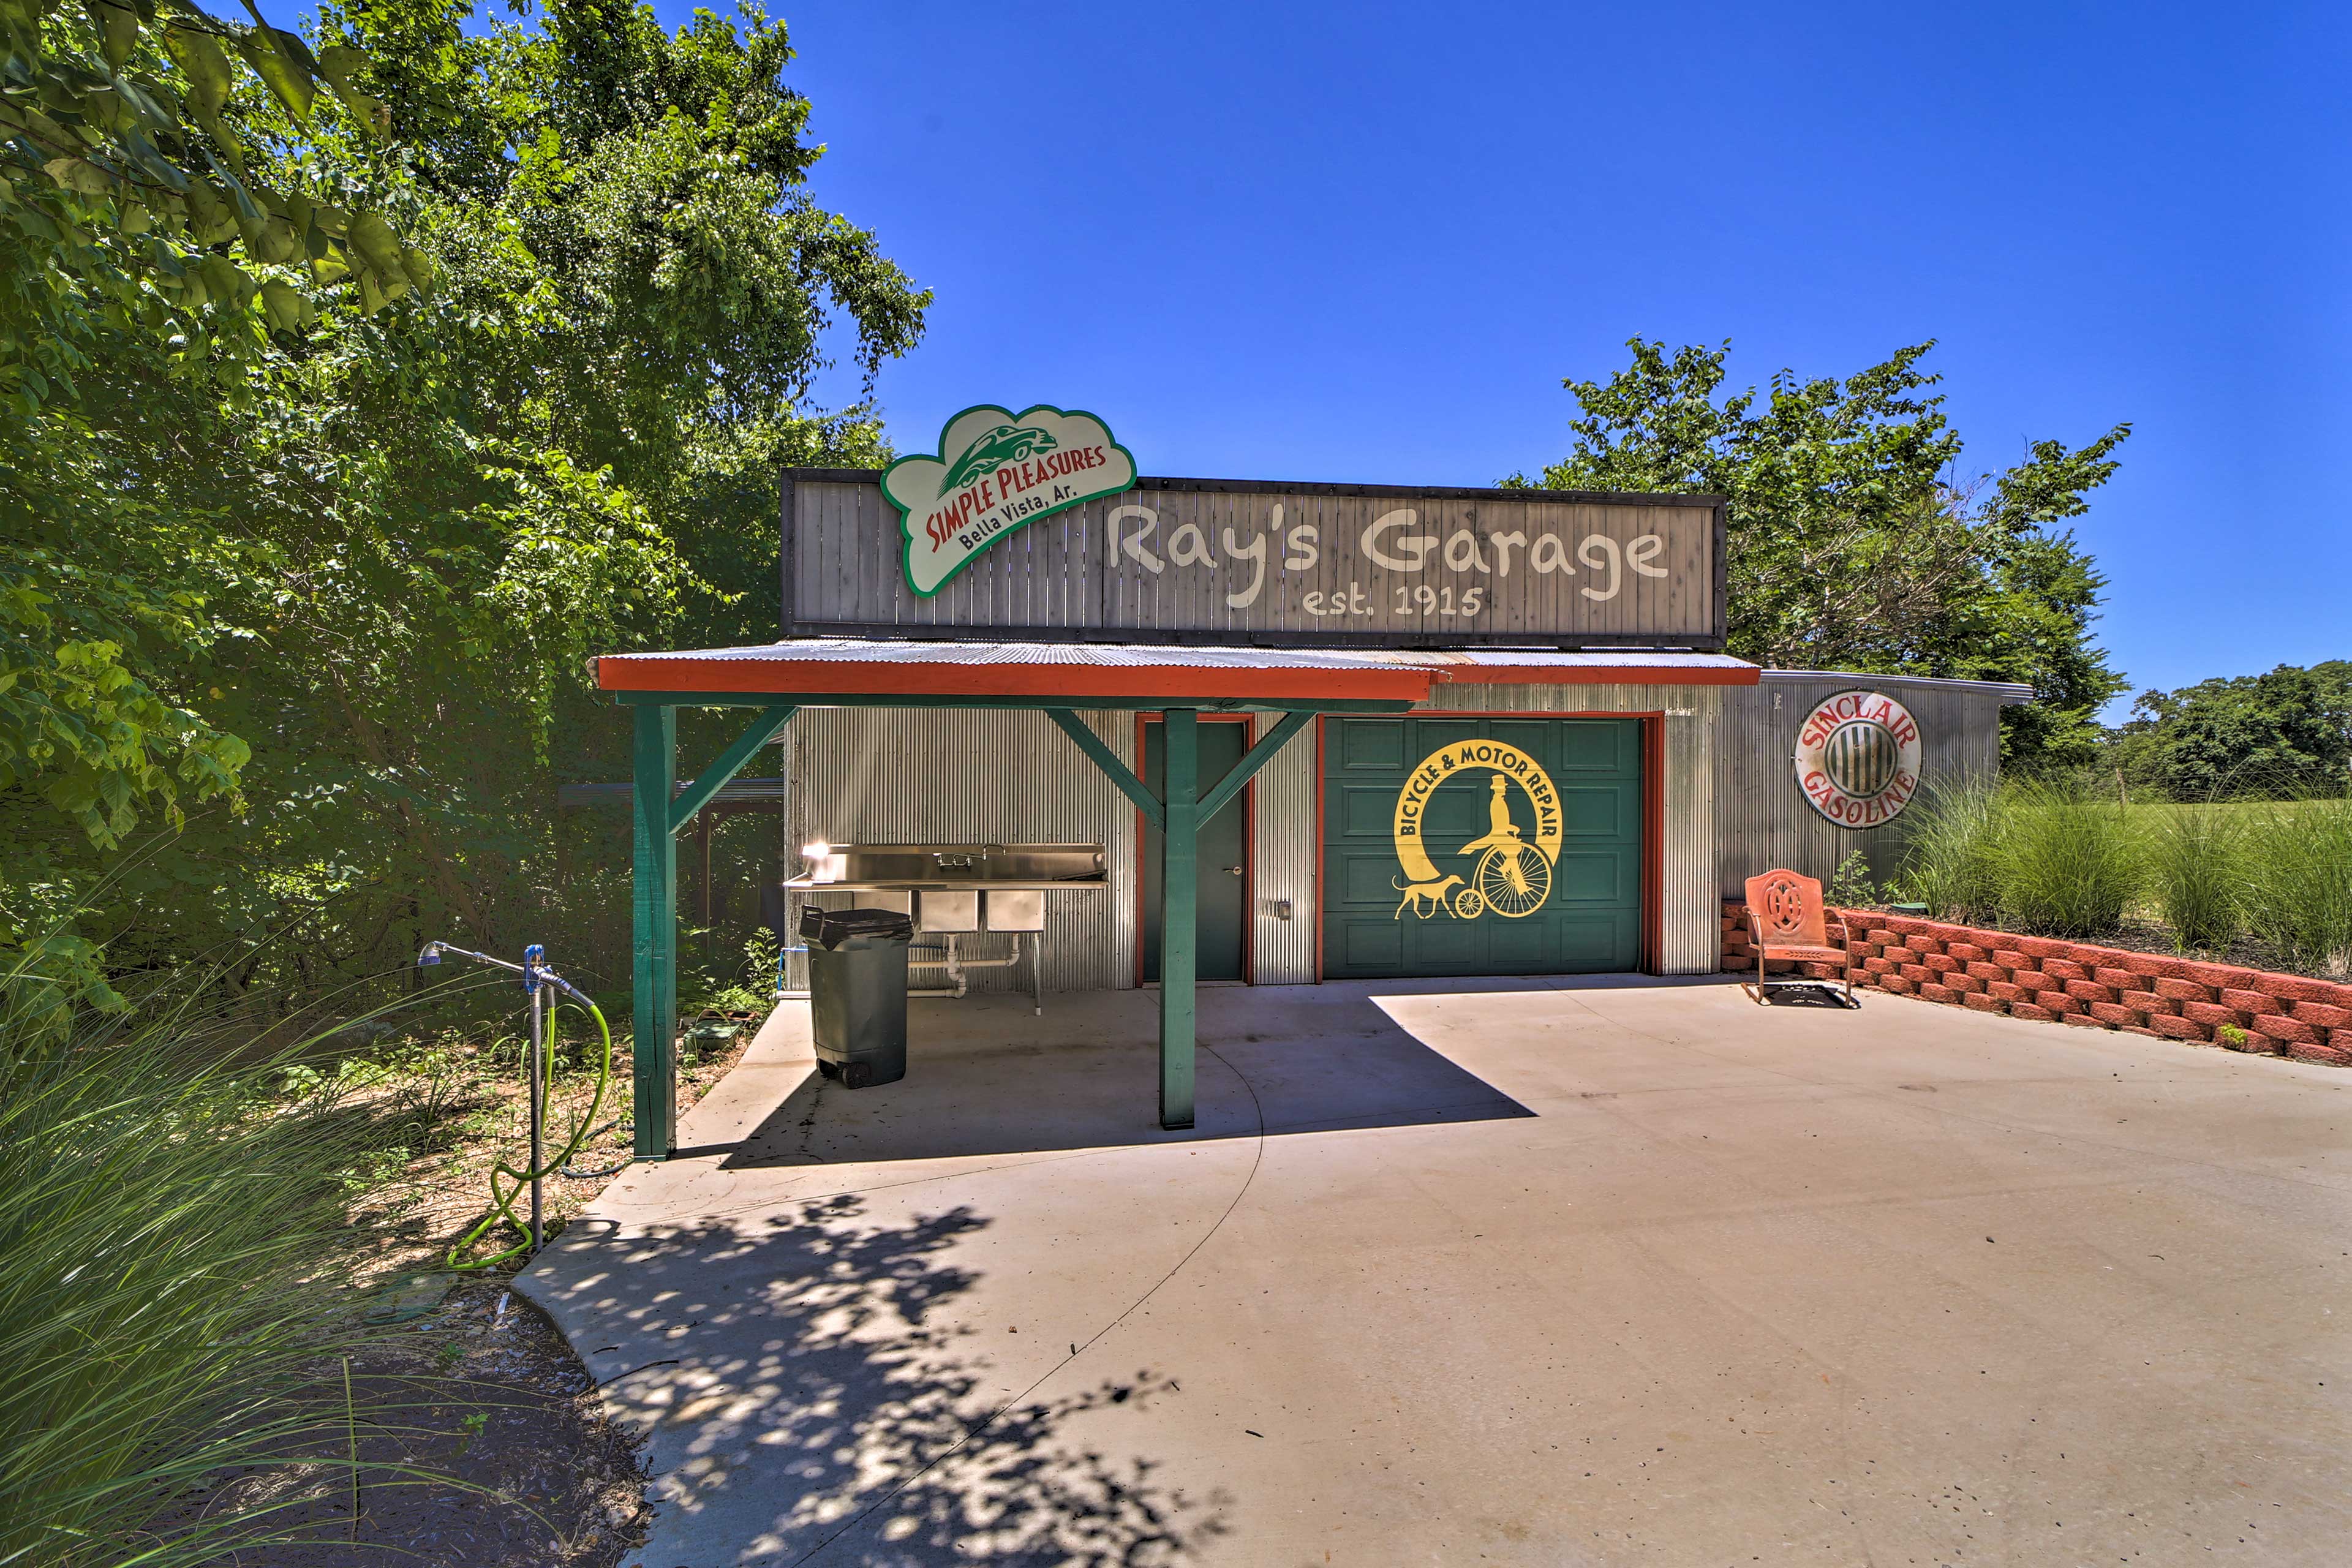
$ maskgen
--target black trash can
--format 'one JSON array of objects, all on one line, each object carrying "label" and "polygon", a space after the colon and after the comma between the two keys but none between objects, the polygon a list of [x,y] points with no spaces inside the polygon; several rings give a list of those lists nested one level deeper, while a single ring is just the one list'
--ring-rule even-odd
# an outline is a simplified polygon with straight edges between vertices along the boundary
[{"label": "black trash can", "polygon": [[826,910],[810,907],[803,909],[801,929],[809,963],[812,1027],[820,1072],[852,1089],[891,1083],[905,1076],[907,1037],[908,950],[913,931],[910,917],[896,911],[868,909]]}]

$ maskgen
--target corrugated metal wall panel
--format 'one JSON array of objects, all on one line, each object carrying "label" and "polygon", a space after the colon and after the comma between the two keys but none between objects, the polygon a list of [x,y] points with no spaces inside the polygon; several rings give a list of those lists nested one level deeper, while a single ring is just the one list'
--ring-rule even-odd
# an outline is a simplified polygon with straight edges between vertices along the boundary
[{"label": "corrugated metal wall panel", "polygon": [[[785,740],[787,844],[913,842],[1087,842],[1105,845],[1111,880],[1108,889],[1048,894],[1041,972],[1048,992],[1132,986],[1136,960],[1136,815],[1134,807],[1042,712],[1007,710],[835,709],[804,710],[790,722]],[[1134,726],[1131,713],[1087,714],[1087,721],[1119,757],[1133,764]],[[974,990],[1026,989],[1028,973],[1022,968],[975,971],[970,977]],[[975,957],[1003,953],[1010,938],[960,938],[959,948]],[[788,902],[788,917],[797,931],[801,895]],[[792,984],[805,985],[805,965],[795,960]],[[817,900],[829,906],[847,903],[846,897],[827,894]],[[986,767],[963,766],[972,758],[987,758]]]},{"label": "corrugated metal wall panel", "polygon": [[[1261,984],[1315,984],[1318,900],[1316,832],[1316,728],[1310,724],[1281,750],[1256,776],[1255,822],[1252,848],[1255,908],[1253,918],[1253,977]],[[1276,910],[1286,902],[1291,913],[1286,920]]]},{"label": "corrugated metal wall panel", "polygon": [[[1134,809],[1041,713],[1017,711],[827,710],[804,711],[788,728],[785,744],[788,843],[1082,841],[1106,845],[1112,885],[1105,891],[1051,895],[1044,961],[1048,991],[1131,987],[1136,969],[1138,834]],[[1665,714],[1661,968],[1673,974],[1712,971],[1719,943],[1716,890],[1717,741],[1722,688],[1638,685],[1454,687],[1437,706],[1454,711]],[[1311,729],[1293,740],[1259,774],[1255,787],[1253,964],[1258,984],[1312,984],[1317,974],[1316,739]],[[1087,719],[1119,757],[1134,765],[1134,715],[1104,711]],[[1026,973],[999,970],[973,973],[974,989],[1023,989]],[[968,943],[975,956],[1001,951],[1003,943],[980,938]],[[978,769],[960,765],[976,756],[998,765]],[[1293,916],[1286,921],[1275,910],[1286,900]]]},{"label": "corrugated metal wall panel", "polygon": [[1904,704],[1920,725],[1922,788],[1998,775],[2000,694],[1974,685],[1888,677],[1767,673],[1757,687],[1725,689],[1716,762],[1717,885],[1722,896],[1738,897],[1746,878],[1780,866],[1827,881],[1847,852],[1861,849],[1875,880],[1897,873],[1917,819],[1909,809],[1884,826],[1853,831],[1832,824],[1815,811],[1798,785],[1793,763],[1797,734],[1806,716],[1822,700],[1849,689],[1884,692]]},{"label": "corrugated metal wall panel", "polygon": [[1597,685],[1454,687],[1426,707],[1454,711],[1664,714],[1659,969],[1664,973],[1702,973],[1717,968],[1720,950],[1719,902],[1715,890],[1716,757],[1723,688],[1616,684]]}]

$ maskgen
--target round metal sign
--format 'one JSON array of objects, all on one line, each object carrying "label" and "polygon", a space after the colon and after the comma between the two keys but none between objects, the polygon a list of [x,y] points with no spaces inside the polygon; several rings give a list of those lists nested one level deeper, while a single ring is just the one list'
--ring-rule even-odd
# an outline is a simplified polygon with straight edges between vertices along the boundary
[{"label": "round metal sign", "polygon": [[1794,756],[1796,778],[1807,799],[1822,816],[1843,828],[1862,829],[1885,825],[1903,811],[1919,787],[1920,740],[1917,723],[1900,702],[1878,693],[1853,689],[1832,696],[1815,707],[1801,726]]}]

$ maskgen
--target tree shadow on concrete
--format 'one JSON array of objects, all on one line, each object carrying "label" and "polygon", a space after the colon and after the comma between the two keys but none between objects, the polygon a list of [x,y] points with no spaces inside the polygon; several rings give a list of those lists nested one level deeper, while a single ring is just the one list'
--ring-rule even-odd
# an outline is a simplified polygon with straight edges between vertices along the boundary
[{"label": "tree shadow on concrete", "polygon": [[[1225,1531],[1226,1497],[1191,1495],[1166,1483],[1149,1457],[1111,1457],[1149,1425],[1129,1421],[1174,1392],[1171,1380],[1148,1369],[1040,1397],[1031,1393],[1067,1362],[1058,1346],[1022,1345],[992,1324],[992,1355],[953,1308],[980,1278],[947,1257],[991,1223],[964,1206],[890,1225],[868,1221],[864,1199],[845,1195],[727,1225],[712,1223],[647,1237],[565,1237],[558,1281],[537,1283],[605,1380],[608,1399],[649,1438],[646,1456],[657,1517],[644,1559],[649,1568],[964,1563],[1150,1566],[1182,1563]],[[627,1300],[596,1300],[625,1279]]]},{"label": "tree shadow on concrete", "polygon": [[1200,1020],[1195,1127],[1174,1132],[1159,1129],[1156,997],[1134,992],[1058,999],[1043,1018],[1033,1017],[1025,998],[988,996],[918,1006],[911,1016],[908,1075],[896,1083],[850,1091],[812,1071],[739,1143],[681,1149],[683,1156],[725,1152],[725,1170],[956,1157],[1523,1118],[1531,1110],[1423,1042],[1360,992],[1299,987],[1292,996],[1238,990],[1203,994]]}]

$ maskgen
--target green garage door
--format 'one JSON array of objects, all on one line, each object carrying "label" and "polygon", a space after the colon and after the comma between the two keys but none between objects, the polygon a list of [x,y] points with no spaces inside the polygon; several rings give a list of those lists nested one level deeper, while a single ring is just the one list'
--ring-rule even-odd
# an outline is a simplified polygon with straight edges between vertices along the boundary
[{"label": "green garage door", "polygon": [[1639,720],[1427,719],[1328,721],[1324,750],[1322,901],[1325,974],[1334,977],[1629,972],[1640,959],[1642,785]]}]

